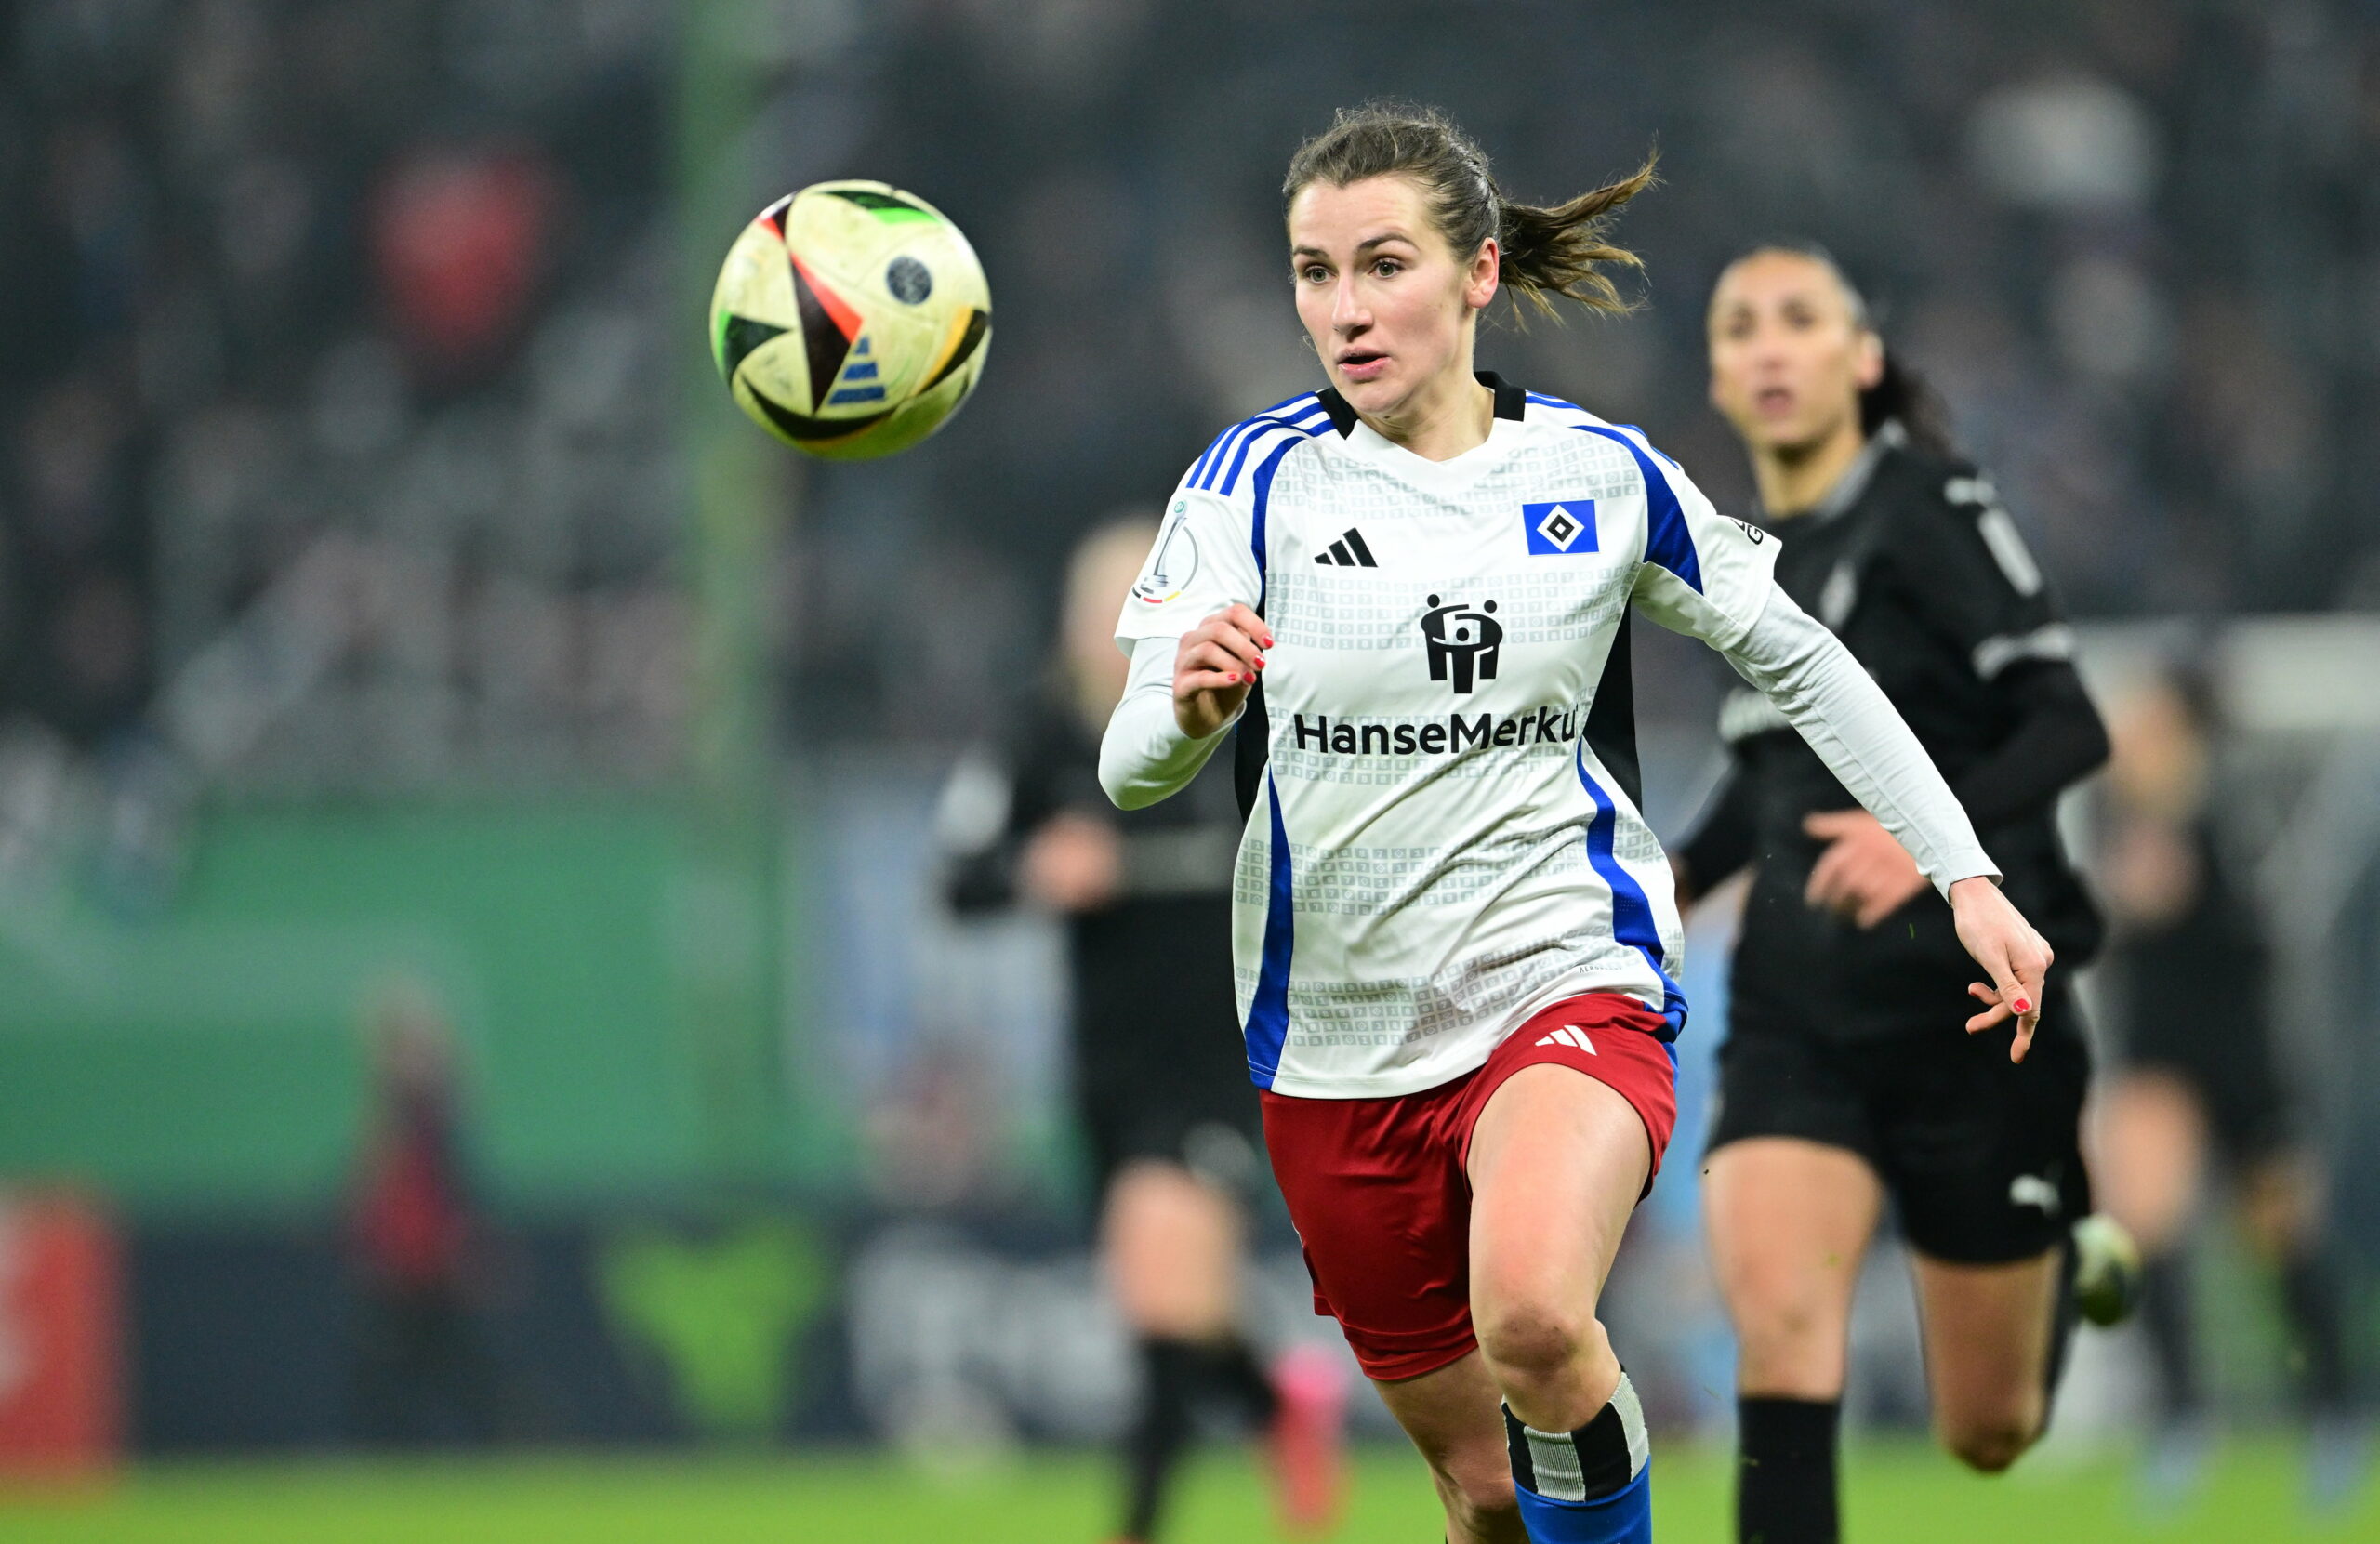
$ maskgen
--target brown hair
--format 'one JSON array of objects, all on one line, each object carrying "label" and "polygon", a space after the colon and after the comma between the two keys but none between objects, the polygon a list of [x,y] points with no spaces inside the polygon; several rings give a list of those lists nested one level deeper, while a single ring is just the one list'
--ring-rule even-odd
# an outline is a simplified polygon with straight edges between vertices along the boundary
[{"label": "brown hair", "polygon": [[1339,110],[1330,127],[1303,142],[1292,157],[1283,186],[1285,203],[1316,181],[1342,187],[1382,175],[1406,175],[1421,186],[1433,221],[1460,258],[1469,257],[1491,237],[1501,242],[1499,281],[1544,315],[1558,316],[1553,297],[1563,297],[1593,310],[1618,313],[1633,310],[1601,265],[1644,266],[1634,254],[1606,240],[1611,219],[1630,199],[1655,182],[1656,153],[1630,177],[1547,208],[1507,201],[1494,179],[1488,158],[1474,140],[1435,108],[1374,101],[1358,108]]}]

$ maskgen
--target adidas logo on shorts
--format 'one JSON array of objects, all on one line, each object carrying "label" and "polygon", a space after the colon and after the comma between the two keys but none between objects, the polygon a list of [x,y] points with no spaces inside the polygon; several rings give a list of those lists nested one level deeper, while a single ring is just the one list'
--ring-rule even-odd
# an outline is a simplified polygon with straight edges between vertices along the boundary
[{"label": "adidas logo on shorts", "polygon": [[1599,1055],[1586,1034],[1576,1025],[1566,1024],[1536,1041],[1536,1046],[1567,1045],[1593,1055]]}]

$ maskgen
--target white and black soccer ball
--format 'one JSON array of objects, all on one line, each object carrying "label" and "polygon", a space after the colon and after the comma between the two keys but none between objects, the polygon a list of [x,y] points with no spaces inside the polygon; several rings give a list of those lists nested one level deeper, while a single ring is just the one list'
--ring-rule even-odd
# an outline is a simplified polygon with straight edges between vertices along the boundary
[{"label": "white and black soccer ball", "polygon": [[990,334],[989,291],[979,260],[959,229],[925,201],[879,181],[847,180],[815,184],[771,205],[746,227],[729,252],[714,291],[710,319],[714,358],[736,402],[757,423],[800,451],[830,459],[866,459],[894,454],[932,435],[968,397],[983,369]]}]

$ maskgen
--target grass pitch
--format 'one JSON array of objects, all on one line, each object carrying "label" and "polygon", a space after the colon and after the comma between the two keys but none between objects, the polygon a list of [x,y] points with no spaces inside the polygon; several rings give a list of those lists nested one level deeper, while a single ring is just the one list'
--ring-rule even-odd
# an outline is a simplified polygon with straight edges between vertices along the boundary
[{"label": "grass pitch", "polygon": [[[1092,1456],[1037,1457],[962,1474],[932,1477],[875,1456],[692,1459],[637,1455],[496,1459],[251,1461],[143,1465],[106,1486],[76,1492],[0,1491],[0,1544],[1100,1544],[1112,1519],[1113,1478]],[[1858,1544],[2233,1544],[2380,1539],[2380,1495],[2369,1485],[2354,1507],[2313,1520],[2299,1509],[2296,1452],[2283,1445],[2241,1445],[2224,1452],[2197,1507],[2172,1518],[2144,1521],[2135,1508],[2128,1469],[2120,1459],[2024,1467],[1999,1482],[1972,1478],[1915,1443],[1860,1446],[1848,1461],[1847,1535]],[[1196,1466],[1181,1490],[1163,1544],[1266,1544],[1276,1537],[1256,1471],[1239,1457],[1217,1452]],[[1376,1448],[1360,1456],[1352,1505],[1333,1544],[1421,1544],[1439,1538],[1429,1485],[1409,1453]],[[1671,1443],[1658,1452],[1657,1509],[1663,1544],[1726,1544],[1729,1503],[1726,1455]]]}]

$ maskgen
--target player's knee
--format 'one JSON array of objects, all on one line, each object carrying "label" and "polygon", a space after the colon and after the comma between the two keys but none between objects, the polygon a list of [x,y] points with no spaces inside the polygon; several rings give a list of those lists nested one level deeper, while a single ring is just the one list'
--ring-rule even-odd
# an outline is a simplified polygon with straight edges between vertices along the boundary
[{"label": "player's knee", "polygon": [[1605,1330],[1593,1314],[1579,1308],[1542,1299],[1527,1299],[1499,1309],[1477,1326],[1482,1352],[1491,1366],[1505,1375],[1526,1378],[1554,1375],[1575,1365],[1580,1355],[1605,1344]]},{"label": "player's knee", "polygon": [[1467,1461],[1434,1464],[1438,1488],[1450,1519],[1460,1530],[1474,1537],[1501,1537],[1513,1531],[1509,1524],[1518,1511],[1512,1473],[1500,1447],[1492,1454],[1473,1457]]},{"label": "player's knee", "polygon": [[1789,1350],[1811,1344],[1825,1336],[1831,1327],[1831,1317],[1815,1300],[1802,1294],[1778,1293],[1770,1294],[1744,1294],[1736,1304],[1739,1336],[1746,1344]]},{"label": "player's knee", "polygon": [[2016,1418],[1995,1418],[1960,1422],[1944,1428],[1940,1434],[1943,1445],[1958,1460],[1983,1474],[1998,1474],[2007,1470],[2028,1450],[2039,1434],[2036,1423]]},{"label": "player's knee", "polygon": [[1827,1398],[1841,1381],[1844,1335],[1841,1315],[1809,1296],[1779,1295],[1768,1298],[1740,1299],[1734,1304],[1742,1375],[1748,1386],[1763,1392]]}]

